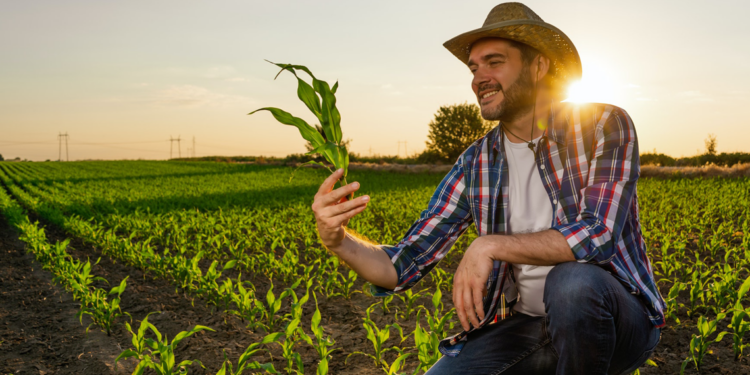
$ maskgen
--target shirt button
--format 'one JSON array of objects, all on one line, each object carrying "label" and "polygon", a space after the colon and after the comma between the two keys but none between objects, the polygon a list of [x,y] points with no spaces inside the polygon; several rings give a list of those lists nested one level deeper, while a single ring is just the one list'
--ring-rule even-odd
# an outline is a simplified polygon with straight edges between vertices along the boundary
[{"label": "shirt button", "polygon": [[541,165],[540,168],[541,170],[545,170],[545,165]]},{"label": "shirt button", "polygon": [[557,199],[553,199],[553,204],[557,205],[556,204],[558,203]]}]

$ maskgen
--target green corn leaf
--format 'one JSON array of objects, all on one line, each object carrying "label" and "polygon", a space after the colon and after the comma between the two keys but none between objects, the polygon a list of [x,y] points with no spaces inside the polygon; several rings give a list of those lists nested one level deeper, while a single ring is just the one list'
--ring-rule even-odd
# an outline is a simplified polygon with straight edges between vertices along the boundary
[{"label": "green corn leaf", "polygon": [[237,263],[237,261],[235,260],[230,260],[232,261],[227,262],[224,267],[223,266],[222,272],[235,267]]},{"label": "green corn leaf", "polygon": [[251,115],[259,111],[264,110],[271,112],[275,119],[283,124],[297,127],[300,133],[304,139],[312,143],[316,147],[325,143],[325,141],[319,132],[314,128],[301,119],[293,116],[287,112],[277,108],[269,107],[263,107],[247,114]]},{"label": "green corn leaf", "polygon": [[109,295],[116,294],[114,293],[118,294],[118,296],[123,293],[126,287],[126,282],[129,276],[125,276],[127,277],[123,279],[118,287],[115,287],[110,290]]},{"label": "green corn leaf", "polygon": [[267,344],[278,341],[282,336],[283,338],[283,333],[279,332],[277,332],[265,336],[261,342],[261,344]]},{"label": "green corn leaf", "polygon": [[738,294],[738,300],[741,300],[750,289],[750,277],[748,277],[743,283],[740,288]]},{"label": "green corn leaf", "polygon": [[403,354],[398,357],[391,365],[388,372],[389,375],[393,375],[398,374],[398,371],[403,367],[403,363],[405,360],[411,353],[406,353],[408,354]]},{"label": "green corn leaf", "polygon": [[329,370],[328,366],[328,362],[327,358],[322,358],[318,364],[316,375],[327,375]]},{"label": "green corn leaf", "polygon": [[215,330],[205,326],[200,325],[196,325],[194,328],[187,332],[185,331],[178,333],[173,340],[170,346],[173,350],[177,345],[177,344],[183,340],[183,339],[196,333],[203,330],[207,330],[213,332],[215,332]]},{"label": "green corn leaf", "polygon": [[341,119],[338,110],[335,106],[336,102],[336,98],[327,83],[323,81],[314,80],[314,89],[322,96],[322,118],[323,118],[321,126],[323,127],[327,139],[337,144],[340,144],[342,137],[340,126]]},{"label": "green corn leaf", "polygon": [[318,119],[322,122],[322,113],[321,107],[320,100],[314,89],[308,83],[301,79],[294,72],[294,74],[298,81],[298,96],[299,98]]},{"label": "green corn leaf", "polygon": [[126,359],[132,357],[138,357],[139,353],[130,349],[128,349],[118,355],[118,356],[115,361],[115,369],[117,366],[118,361],[122,359]]}]

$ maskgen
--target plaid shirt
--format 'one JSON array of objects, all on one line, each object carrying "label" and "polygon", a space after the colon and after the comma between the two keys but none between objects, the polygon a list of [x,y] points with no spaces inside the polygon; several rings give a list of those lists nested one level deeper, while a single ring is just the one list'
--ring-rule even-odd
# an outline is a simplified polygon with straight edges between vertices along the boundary
[{"label": "plaid shirt", "polygon": [[[648,309],[652,323],[659,328],[666,325],[663,311],[665,303],[656,285],[640,227],[636,185],[640,172],[637,137],[632,120],[623,109],[611,105],[558,103],[552,106],[549,121],[535,153],[537,167],[553,208],[550,227],[563,234],[578,262],[595,264],[605,269],[624,285],[629,292],[640,297]],[[398,244],[380,246],[390,257],[398,273],[398,285],[393,291],[373,285],[373,295],[384,296],[408,289],[414,285],[442,259],[462,233],[474,222],[479,236],[506,233],[509,221],[508,168],[499,124],[463,152],[436,190],[427,207]],[[441,341],[440,350],[444,355],[457,356],[465,343],[469,332],[510,316],[518,295],[510,262],[494,261],[493,268],[486,285],[488,293],[484,299],[485,318],[477,326]]]}]

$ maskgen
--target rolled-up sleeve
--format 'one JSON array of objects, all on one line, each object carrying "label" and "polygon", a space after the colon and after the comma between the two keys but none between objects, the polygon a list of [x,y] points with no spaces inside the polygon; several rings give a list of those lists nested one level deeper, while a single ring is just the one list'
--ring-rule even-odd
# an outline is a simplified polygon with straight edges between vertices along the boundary
[{"label": "rolled-up sleeve", "polygon": [[466,187],[464,183],[463,160],[463,154],[442,181],[432,196],[426,209],[422,211],[418,220],[410,227],[401,241],[394,246],[390,245],[380,245],[381,249],[386,252],[393,263],[398,275],[398,283],[394,289],[387,289],[372,284],[371,291],[375,296],[385,296],[411,288],[441,260],[464,231],[468,228],[472,221],[466,194]]},{"label": "rolled-up sleeve", "polygon": [[564,235],[577,261],[601,264],[609,263],[617,254],[617,244],[620,240],[636,190],[636,184],[640,172],[638,146],[635,129],[631,119],[625,111],[615,107],[610,113],[605,112],[606,118],[599,122],[595,131],[596,142],[589,168],[588,181],[581,193],[579,214],[575,222],[552,226]]}]

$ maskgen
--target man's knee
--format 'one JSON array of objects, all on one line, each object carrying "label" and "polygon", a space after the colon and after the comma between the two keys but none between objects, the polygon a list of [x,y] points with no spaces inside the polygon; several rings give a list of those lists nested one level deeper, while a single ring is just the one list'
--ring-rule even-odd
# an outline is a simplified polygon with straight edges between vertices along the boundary
[{"label": "man's knee", "polygon": [[545,283],[544,294],[543,298],[547,312],[549,313],[550,307],[558,307],[565,310],[586,304],[600,302],[607,284],[605,277],[612,277],[605,270],[596,265],[586,263],[572,262],[565,262],[557,265],[548,273]]}]

